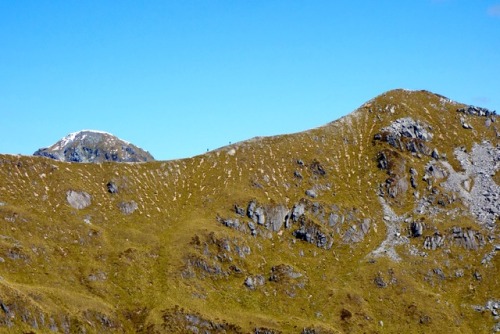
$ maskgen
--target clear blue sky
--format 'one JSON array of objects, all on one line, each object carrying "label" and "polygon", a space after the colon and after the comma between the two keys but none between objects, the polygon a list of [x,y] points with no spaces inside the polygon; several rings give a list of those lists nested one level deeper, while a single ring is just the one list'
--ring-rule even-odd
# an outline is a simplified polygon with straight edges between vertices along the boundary
[{"label": "clear blue sky", "polygon": [[68,133],[84,129],[94,129],[107,131],[148,150],[159,160],[193,156],[218,147],[253,137],[296,132],[319,126],[349,113],[366,101],[387,90],[395,88],[427,89],[465,103],[474,104],[500,111],[500,0],[462,0],[272,1],[203,0],[91,1],[0,0],[0,153],[31,155],[37,148],[49,146]]}]

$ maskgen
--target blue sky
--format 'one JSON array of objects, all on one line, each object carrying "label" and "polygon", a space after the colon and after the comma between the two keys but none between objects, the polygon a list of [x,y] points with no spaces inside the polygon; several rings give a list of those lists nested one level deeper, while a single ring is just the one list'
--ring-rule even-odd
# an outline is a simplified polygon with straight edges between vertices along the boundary
[{"label": "blue sky", "polygon": [[178,1],[89,1],[0,0],[0,153],[31,155],[37,148],[49,146],[68,133],[84,129],[107,131],[148,150],[158,159],[163,160],[193,156],[218,147],[253,137],[296,132],[319,126],[348,114],[366,101],[387,90],[397,88],[430,90],[461,102],[478,105],[500,111],[500,0],[326,1],[224,1],[220,0]]}]

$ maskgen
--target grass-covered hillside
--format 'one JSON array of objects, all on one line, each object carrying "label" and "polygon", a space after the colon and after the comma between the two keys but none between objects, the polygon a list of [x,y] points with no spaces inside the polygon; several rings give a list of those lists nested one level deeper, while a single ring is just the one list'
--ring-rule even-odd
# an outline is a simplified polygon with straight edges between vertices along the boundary
[{"label": "grass-covered hillside", "polygon": [[41,157],[0,155],[0,332],[125,333],[488,333],[494,331],[500,311],[500,244],[498,228],[500,209],[500,119],[486,109],[468,107],[427,91],[393,90],[370,101],[348,116],[319,128],[295,134],[253,139],[188,159],[161,162],[80,164],[60,162]]}]

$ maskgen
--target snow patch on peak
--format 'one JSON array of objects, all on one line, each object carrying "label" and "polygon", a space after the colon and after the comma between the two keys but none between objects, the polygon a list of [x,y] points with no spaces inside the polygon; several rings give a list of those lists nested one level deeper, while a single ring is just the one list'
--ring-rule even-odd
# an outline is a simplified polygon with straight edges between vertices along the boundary
[{"label": "snow patch on peak", "polygon": [[51,147],[51,149],[59,150],[74,142],[76,140],[84,140],[88,135],[97,134],[103,135],[107,137],[106,142],[110,143],[112,138],[115,138],[121,141],[127,145],[130,145],[131,143],[127,141],[121,139],[108,132],[104,131],[88,129],[84,129],[76,132],[71,133],[62,138],[62,139]]},{"label": "snow patch on peak", "polygon": [[78,132],[74,132],[69,134],[63,138],[52,147],[54,149],[61,149],[66,146],[70,143],[73,142],[78,134]]}]

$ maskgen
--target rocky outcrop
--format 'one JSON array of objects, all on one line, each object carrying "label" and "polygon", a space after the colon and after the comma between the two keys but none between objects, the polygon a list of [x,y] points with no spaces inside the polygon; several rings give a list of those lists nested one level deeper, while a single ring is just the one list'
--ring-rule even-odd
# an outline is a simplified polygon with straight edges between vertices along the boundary
[{"label": "rocky outcrop", "polygon": [[[295,238],[315,245],[320,248],[329,249],[333,244],[335,234],[344,243],[349,244],[362,242],[371,229],[372,218],[360,218],[357,208],[341,209],[336,205],[332,205],[329,209],[319,202],[314,202],[305,198],[303,198],[290,209],[284,205],[263,205],[254,200],[249,201],[245,210],[238,204],[233,204],[233,210],[235,217],[224,218],[218,215],[216,219],[219,223],[225,226],[253,236],[260,236],[271,239],[275,233],[281,237],[285,231],[292,229],[291,233]],[[251,220],[245,221],[245,217]]]},{"label": "rocky outcrop", "polygon": [[307,219],[303,215],[299,222],[300,226],[299,229],[295,230],[293,234],[296,238],[315,245],[320,248],[330,249],[333,245],[333,241],[330,236],[323,232],[320,226],[312,221]]},{"label": "rocky outcrop", "polygon": [[470,105],[467,107],[463,108],[459,108],[458,107],[457,112],[466,114],[470,115],[479,116],[489,117],[490,116],[496,115],[496,111],[490,111],[489,109]]},{"label": "rocky outcrop", "polygon": [[390,126],[381,129],[379,133],[374,136],[374,140],[386,142],[393,147],[402,151],[408,151],[416,154],[418,153],[428,155],[432,154],[432,150],[427,147],[425,143],[433,139],[432,128],[428,125],[420,121],[416,121],[409,117],[404,118],[392,122]]},{"label": "rocky outcrop", "polygon": [[389,149],[384,149],[378,153],[377,159],[379,168],[387,171],[388,177],[385,182],[380,186],[382,193],[383,193],[391,198],[395,198],[402,194],[406,193],[409,187],[406,172],[406,159],[397,151]]},{"label": "rocky outcrop", "polygon": [[363,241],[366,234],[369,232],[371,223],[371,219],[369,218],[364,218],[360,223],[351,225],[344,234],[342,238],[342,240],[346,243],[357,243]]},{"label": "rocky outcrop", "polygon": [[486,265],[491,262],[491,261],[500,251],[500,244],[498,244],[494,246],[492,251],[491,251],[484,256],[481,262],[484,265]]},{"label": "rocky outcrop", "polygon": [[122,140],[108,133],[99,131],[89,130],[82,131],[70,134],[48,148],[43,148],[38,150],[33,154],[36,156],[41,156],[56,160],[71,162],[88,162],[92,163],[105,162],[139,162],[154,161],[153,155],[130,143]]},{"label": "rocky outcrop", "polygon": [[451,229],[451,238],[458,244],[469,250],[476,250],[480,247],[484,246],[486,242],[483,235],[479,232],[469,228],[468,229],[464,229],[460,227],[456,226]]},{"label": "rocky outcrop", "polygon": [[443,246],[444,244],[445,238],[439,233],[437,232],[430,236],[425,237],[424,243],[423,245],[425,249],[430,250],[435,250],[438,248]]}]

